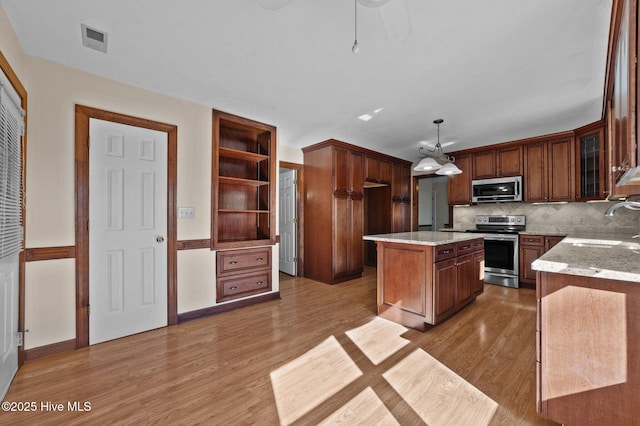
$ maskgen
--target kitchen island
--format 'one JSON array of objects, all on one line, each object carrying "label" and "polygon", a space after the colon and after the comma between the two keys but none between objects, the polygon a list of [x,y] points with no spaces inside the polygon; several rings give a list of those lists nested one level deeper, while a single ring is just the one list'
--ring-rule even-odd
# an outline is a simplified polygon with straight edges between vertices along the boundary
[{"label": "kitchen island", "polygon": [[435,325],[456,313],[484,291],[484,240],[482,235],[451,232],[432,232],[422,231],[364,236],[364,240],[375,241],[377,246],[377,299],[378,315],[411,328],[423,331],[430,325]]},{"label": "kitchen island", "polygon": [[537,406],[538,412],[545,417],[563,424],[604,424],[627,425],[637,424],[640,414],[638,399],[640,392],[640,240],[631,236],[594,234],[588,237],[570,235],[534,262],[531,267],[537,271],[537,375],[538,379]]}]

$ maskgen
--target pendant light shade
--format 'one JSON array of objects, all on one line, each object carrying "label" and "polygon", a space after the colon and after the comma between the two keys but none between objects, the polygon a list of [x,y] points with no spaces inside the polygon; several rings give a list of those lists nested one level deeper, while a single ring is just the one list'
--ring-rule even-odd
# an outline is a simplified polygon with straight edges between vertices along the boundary
[{"label": "pendant light shade", "polygon": [[441,166],[434,158],[430,157],[424,157],[414,168],[415,171],[435,171],[441,168]]},{"label": "pendant light shade", "polygon": [[441,175],[455,175],[460,174],[463,172],[454,164],[449,162],[440,167],[436,172],[436,174]]}]

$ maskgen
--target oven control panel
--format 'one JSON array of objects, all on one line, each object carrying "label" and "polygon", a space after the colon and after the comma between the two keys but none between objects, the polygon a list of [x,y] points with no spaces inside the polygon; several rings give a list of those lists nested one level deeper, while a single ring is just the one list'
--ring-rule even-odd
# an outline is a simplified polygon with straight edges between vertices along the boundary
[{"label": "oven control panel", "polygon": [[482,225],[505,226],[526,226],[526,216],[522,215],[478,215],[475,219],[476,225]]}]

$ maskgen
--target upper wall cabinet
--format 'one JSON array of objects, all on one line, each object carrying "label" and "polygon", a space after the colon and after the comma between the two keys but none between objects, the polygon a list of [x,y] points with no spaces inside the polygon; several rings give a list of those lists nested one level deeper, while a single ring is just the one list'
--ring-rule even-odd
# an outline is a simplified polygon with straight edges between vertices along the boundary
[{"label": "upper wall cabinet", "polygon": [[365,180],[366,184],[374,184],[387,185],[391,184],[391,161],[377,157],[376,156],[367,154],[365,157],[365,173],[366,171]]},{"label": "upper wall cabinet", "polygon": [[212,188],[212,213],[211,236],[213,249],[246,247],[275,244],[276,127],[271,126],[219,111],[213,110]]},{"label": "upper wall cabinet", "polygon": [[607,197],[608,193],[606,182],[607,173],[606,172],[604,134],[604,122],[597,122],[575,131],[575,155],[576,177],[576,201],[582,201],[604,199]]},{"label": "upper wall cabinet", "polygon": [[455,164],[462,172],[461,174],[449,176],[448,181],[448,201],[449,205],[466,205],[471,204],[471,184],[472,176],[471,172],[472,164],[472,155],[470,154],[455,155]]},{"label": "upper wall cabinet", "polygon": [[609,60],[607,65],[606,116],[609,134],[609,155],[611,198],[617,198],[622,197],[640,192],[640,152],[637,146],[637,80],[636,76],[637,60],[637,0],[614,0],[613,7],[612,29],[609,40]]},{"label": "upper wall cabinet", "polygon": [[479,179],[492,178],[506,176],[517,176],[522,175],[523,171],[522,161],[523,153],[521,145],[496,149],[473,153],[473,179]]},{"label": "upper wall cabinet", "polygon": [[575,177],[573,137],[567,137],[562,139],[536,142],[524,145],[524,202],[574,201],[575,197],[574,188]]}]

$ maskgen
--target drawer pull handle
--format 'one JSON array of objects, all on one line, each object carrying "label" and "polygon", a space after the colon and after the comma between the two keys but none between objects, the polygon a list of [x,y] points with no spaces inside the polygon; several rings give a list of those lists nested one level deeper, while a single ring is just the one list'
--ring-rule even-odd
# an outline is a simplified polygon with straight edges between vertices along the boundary
[{"label": "drawer pull handle", "polygon": [[234,290],[238,288],[237,286],[232,286],[231,285],[230,290]]},{"label": "drawer pull handle", "polygon": [[256,285],[262,285],[263,283],[263,281],[260,281],[256,282]]},{"label": "drawer pull handle", "polygon": [[471,246],[469,245],[465,245],[467,246],[463,246],[462,249],[463,250],[469,249]]},{"label": "drawer pull handle", "polygon": [[261,257],[257,258],[256,257],[256,261],[263,261],[263,258]]},{"label": "drawer pull handle", "polygon": [[445,250],[440,253],[442,254],[448,254],[452,252],[452,250],[448,249],[450,250]]},{"label": "drawer pull handle", "polygon": [[230,265],[234,265],[238,263],[237,261],[230,261],[229,263]]}]

